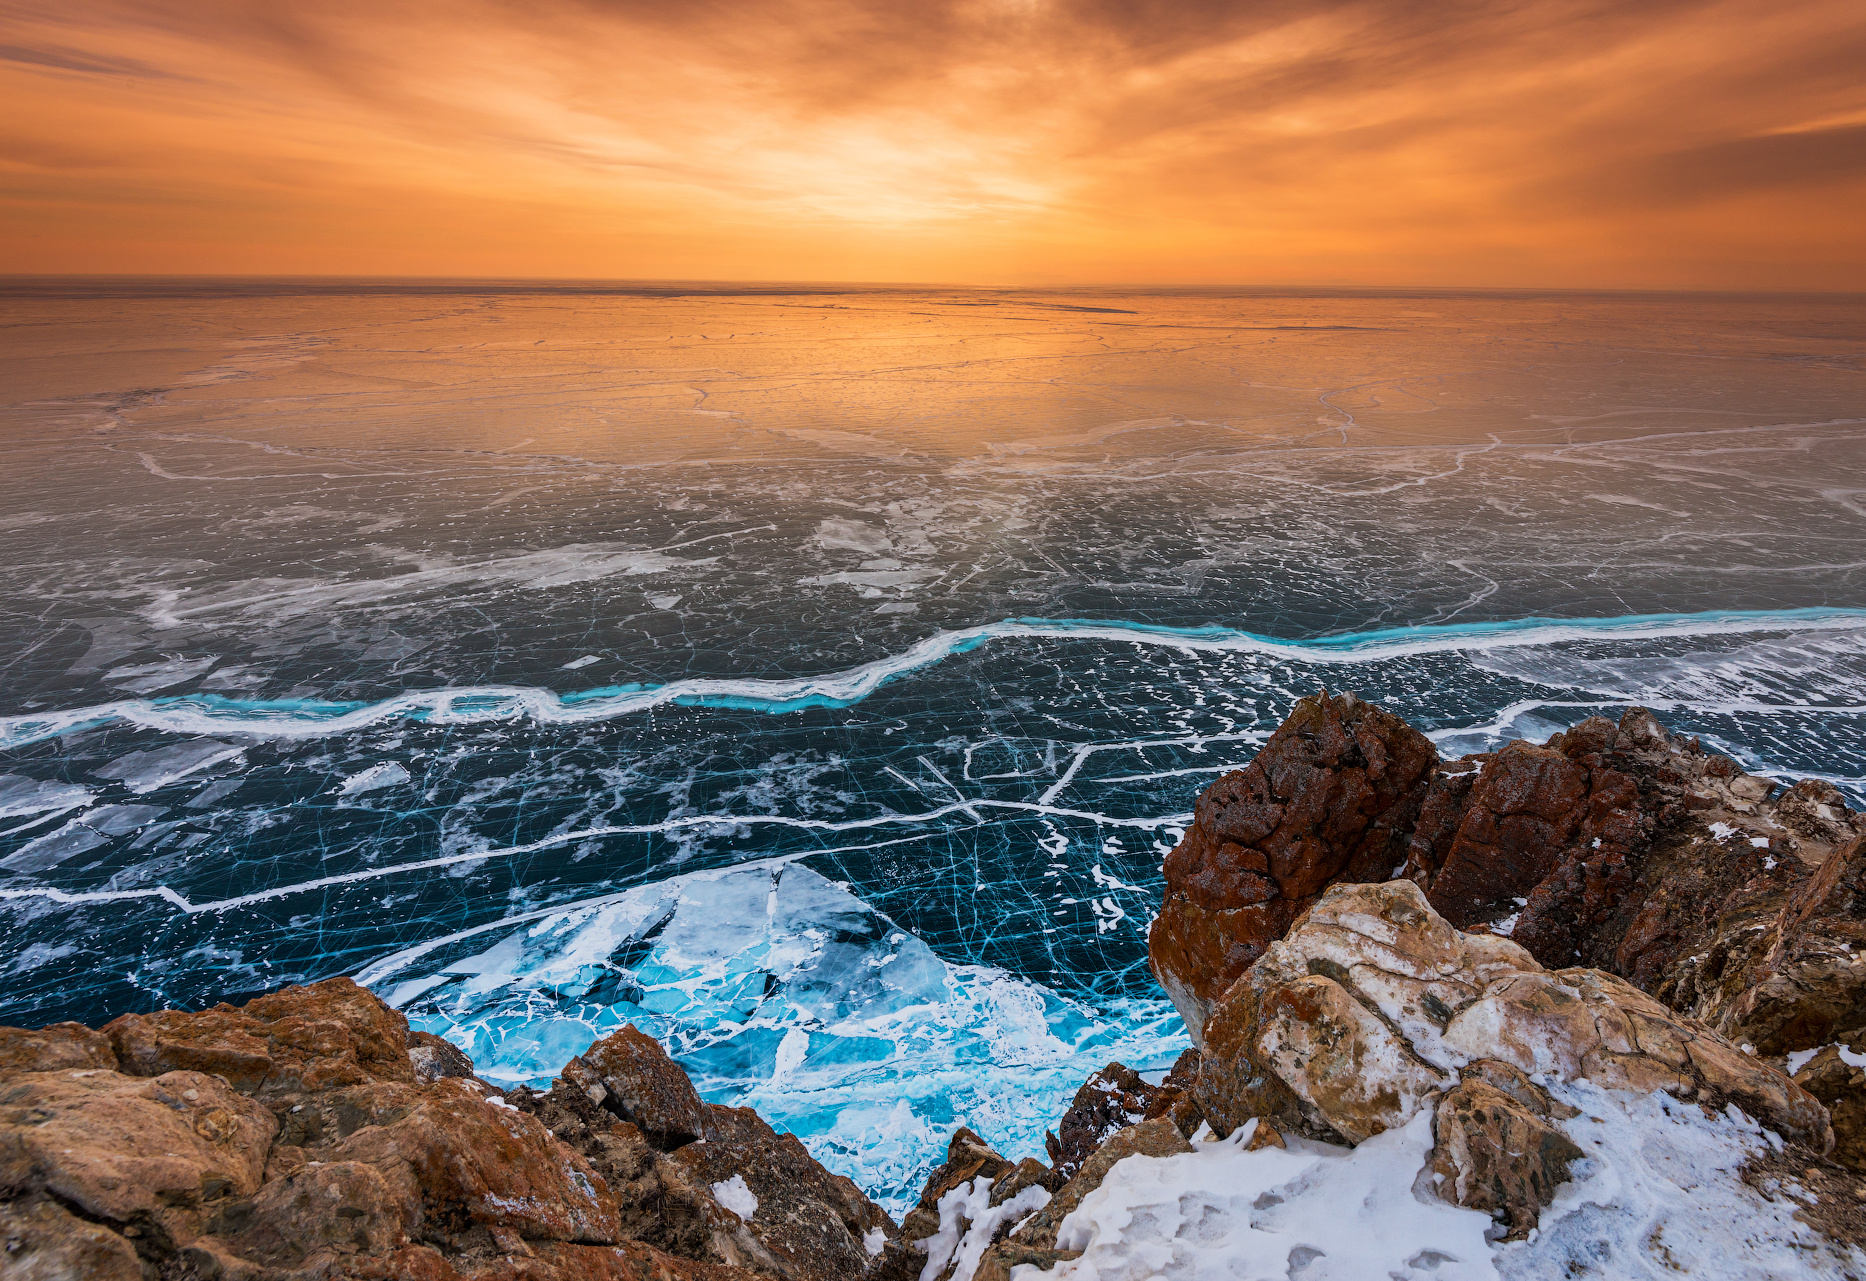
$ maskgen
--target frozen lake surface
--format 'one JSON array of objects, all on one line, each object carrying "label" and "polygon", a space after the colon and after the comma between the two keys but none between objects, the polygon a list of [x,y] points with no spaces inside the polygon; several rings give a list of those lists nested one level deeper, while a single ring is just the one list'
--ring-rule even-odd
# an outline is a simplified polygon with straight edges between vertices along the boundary
[{"label": "frozen lake surface", "polygon": [[1431,731],[1450,755],[1642,702],[1758,771],[1818,775],[1866,798],[1866,314],[1857,299],[1435,292],[1062,291],[31,282],[0,291],[7,492],[0,532],[0,1022],[31,1024],[239,997],[286,982],[356,974],[504,1081],[546,1077],[603,1030],[633,1020],[669,1040],[712,1100],[751,1103],[897,1208],[961,1120],[1018,1155],[1035,1152],[1077,1083],[1110,1058],[1159,1069],[1187,1042],[1143,963],[1160,864],[1204,783],[1248,759],[1295,699],[1323,684],[1373,698]]}]

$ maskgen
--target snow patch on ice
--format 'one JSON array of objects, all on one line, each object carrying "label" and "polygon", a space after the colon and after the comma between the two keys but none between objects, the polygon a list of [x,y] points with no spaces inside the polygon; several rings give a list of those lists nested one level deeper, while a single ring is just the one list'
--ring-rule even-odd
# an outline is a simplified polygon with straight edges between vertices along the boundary
[{"label": "snow patch on ice", "polygon": [[163,748],[133,752],[112,761],[94,771],[98,777],[119,780],[133,793],[149,792],[209,766],[239,757],[244,751],[243,747],[211,739],[176,744]]},{"label": "snow patch on ice", "polygon": [[404,766],[396,762],[389,762],[370,767],[345,779],[337,789],[340,795],[357,795],[399,785],[408,782],[411,776]]}]

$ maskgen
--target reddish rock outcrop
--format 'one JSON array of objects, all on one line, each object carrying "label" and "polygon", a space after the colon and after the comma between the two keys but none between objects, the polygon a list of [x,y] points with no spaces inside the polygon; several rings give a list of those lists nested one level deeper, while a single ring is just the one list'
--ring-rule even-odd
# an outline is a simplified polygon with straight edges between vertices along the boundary
[{"label": "reddish rock outcrop", "polygon": [[1498,751],[1442,763],[1424,737],[1369,703],[1325,694],[1301,701],[1248,768],[1221,777],[1198,799],[1194,822],[1165,862],[1166,898],[1150,938],[1150,965],[1198,1039],[1217,999],[1329,884],[1405,877],[1454,927],[1504,932],[1550,968],[1584,965],[1612,973],[1764,1054],[1810,1047],[1866,1025],[1866,976],[1850,963],[1851,949],[1866,943],[1866,896],[1855,903],[1866,867],[1861,824],[1832,786],[1806,779],[1785,790],[1691,740],[1671,736],[1646,709],[1632,708],[1616,722],[1593,717],[1537,746],[1513,741]]},{"label": "reddish rock outcrop", "polygon": [[1214,1002],[1330,883],[1387,879],[1406,858],[1407,844],[1439,760],[1431,742],[1399,718],[1353,696],[1324,693],[1300,701],[1247,768],[1221,776],[1197,800],[1194,821],[1165,862],[1166,897],[1149,935],[1150,965],[1197,1039]]},{"label": "reddish rock outcrop", "polygon": [[[268,994],[244,1006],[123,1016],[98,1032],[70,1023],[37,1030],[0,1028],[0,1210],[8,1276],[318,1281],[485,1281],[521,1277],[544,1281],[902,1280],[911,1274],[897,1228],[849,1181],[829,1174],[790,1136],[779,1136],[753,1114],[707,1108],[656,1042],[631,1028],[596,1044],[548,1091],[505,1094],[473,1076],[469,1058],[444,1041],[410,1031],[401,1015],[345,978]],[[721,1204],[711,1186],[737,1176],[758,1191],[759,1209],[744,1216]]]}]

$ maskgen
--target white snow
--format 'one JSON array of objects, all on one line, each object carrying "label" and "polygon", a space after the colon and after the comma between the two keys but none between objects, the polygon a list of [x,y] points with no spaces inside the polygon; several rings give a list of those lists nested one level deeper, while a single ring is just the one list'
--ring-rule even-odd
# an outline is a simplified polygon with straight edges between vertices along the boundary
[{"label": "white snow", "polygon": [[[1161,1159],[1128,1157],[1059,1226],[1057,1248],[1083,1250],[1081,1258],[1058,1265],[1053,1281],[1148,1281],[1152,1278],[1234,1278],[1239,1281],[1300,1276],[1305,1281],[1361,1281],[1368,1278],[1431,1276],[1437,1281],[1491,1281],[1497,1276],[1485,1237],[1489,1216],[1413,1195],[1413,1181],[1432,1145],[1432,1116],[1424,1110],[1407,1125],[1347,1149],[1291,1138],[1288,1148],[1243,1152],[1256,1123],[1241,1128],[1228,1139],[1197,1144],[1194,1152]],[[1037,1269],[1018,1266],[1012,1277],[1029,1281]]]},{"label": "white snow", "polygon": [[561,670],[569,670],[574,671],[601,661],[598,655],[585,655],[584,656],[561,665]]},{"label": "white snow", "polygon": [[[989,1205],[993,1179],[982,1176],[948,1190],[936,1203],[941,1221],[934,1235],[921,1241],[929,1257],[920,1274],[920,1281],[935,1281],[950,1262],[954,1264],[951,1281],[971,1281],[980,1261],[1002,1225],[1013,1224],[1047,1205],[1051,1194],[1039,1185],[1028,1186],[996,1207]],[[968,1220],[963,1231],[960,1222]]]},{"label": "white snow", "polygon": [[357,795],[399,785],[409,781],[410,775],[404,766],[396,762],[390,762],[370,767],[345,779],[338,789],[340,795]]},{"label": "white snow", "polygon": [[156,749],[134,752],[116,759],[93,771],[98,777],[119,780],[133,793],[146,793],[202,769],[240,756],[245,748],[217,740],[203,739]]},{"label": "white snow", "polygon": [[886,1245],[887,1237],[885,1230],[877,1226],[865,1234],[863,1238],[863,1245],[869,1257],[877,1257],[882,1253]]},{"label": "white snow", "polygon": [[741,1174],[735,1174],[728,1179],[710,1186],[715,1199],[723,1206],[745,1220],[751,1220],[759,1205],[757,1197],[749,1188]]},{"label": "white snow", "polygon": [[1341,1281],[1391,1277],[1409,1281],[1533,1281],[1566,1276],[1715,1281],[1858,1275],[1866,1259],[1827,1241],[1794,1217],[1793,1187],[1770,1202],[1738,1177],[1743,1162],[1771,1145],[1764,1129],[1733,1109],[1714,1115],[1664,1094],[1609,1093],[1582,1082],[1546,1082],[1551,1093],[1582,1111],[1562,1126],[1587,1154],[1524,1243],[1491,1243],[1489,1217],[1436,1200],[1424,1168],[1433,1139],[1430,1112],[1349,1150],[1291,1138],[1288,1149],[1242,1150],[1255,1123],[1223,1141],[1194,1142],[1195,1152],[1162,1159],[1129,1157],[1060,1225],[1058,1246],[1085,1252],[1046,1275],[1027,1265],[1013,1269],[1013,1281],[1139,1281],[1187,1279]]},{"label": "white snow", "polygon": [[[1787,1071],[1792,1076],[1800,1071],[1806,1064],[1827,1047],[1816,1048],[1792,1052],[1787,1055]],[[1866,1054],[1855,1053],[1842,1044],[1835,1043],[1839,1058],[1847,1065],[1854,1068],[1866,1068]]]}]

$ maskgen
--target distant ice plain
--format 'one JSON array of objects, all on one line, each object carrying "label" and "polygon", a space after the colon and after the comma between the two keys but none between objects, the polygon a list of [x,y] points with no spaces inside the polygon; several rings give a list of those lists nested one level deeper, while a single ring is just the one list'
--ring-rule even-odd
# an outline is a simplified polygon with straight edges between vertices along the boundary
[{"label": "distant ice plain", "polygon": [[[1143,967],[1160,861],[1204,782],[1247,759],[1294,699],[1324,683],[1375,698],[1431,730],[1451,755],[1641,701],[1757,770],[1818,774],[1866,798],[1866,333],[1858,300],[1548,293],[876,290],[29,282],[0,290],[10,340],[0,370],[10,495],[0,513],[0,1021],[28,1024],[211,1001],[303,979],[363,972],[509,1079],[549,1073],[616,1010],[655,1018],[716,1100],[750,1099],[894,1203],[957,1119],[1024,1154],[1084,1074],[1115,1054],[1158,1069],[1184,1041]],[[496,991],[446,967],[649,886],[775,859],[825,884],[798,900],[870,919],[879,973],[895,928],[928,952],[905,991],[945,997],[886,1003],[897,1060],[802,999],[814,961],[788,953],[723,1005],[700,972],[635,974],[654,943],[635,938],[574,983],[515,941]],[[905,1091],[903,1116],[874,1100],[959,1042],[1018,1082],[997,1100]]]}]

